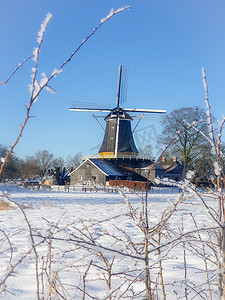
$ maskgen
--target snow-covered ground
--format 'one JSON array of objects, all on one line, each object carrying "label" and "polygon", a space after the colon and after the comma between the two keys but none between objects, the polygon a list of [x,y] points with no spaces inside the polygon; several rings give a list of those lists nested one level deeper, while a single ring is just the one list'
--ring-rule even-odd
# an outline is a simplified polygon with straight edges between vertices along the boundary
[{"label": "snow-covered ground", "polygon": [[[145,299],[145,261],[144,240],[146,236],[143,231],[144,195],[138,195],[127,192],[123,195],[119,193],[90,193],[54,191],[33,191],[16,187],[0,186],[0,200],[6,200],[3,191],[8,191],[10,198],[22,207],[23,211],[13,203],[14,209],[0,211],[0,272],[1,290],[0,299],[36,299],[38,285],[40,298],[47,299],[107,299],[111,294],[111,299]],[[161,188],[148,194],[149,248],[149,266],[151,283],[154,299],[163,299],[162,292],[161,277],[163,282],[167,299],[185,299],[185,295],[190,299],[210,299],[210,290],[214,299],[218,299],[217,290],[217,274],[216,257],[221,256],[217,249],[216,228],[217,224],[210,216],[207,210],[198,197],[190,197],[189,193],[185,193],[183,200],[176,208],[166,224],[161,229],[160,224],[170,215],[182,195],[175,190]],[[217,201],[210,197],[204,198],[208,205],[216,210]],[[160,262],[162,267],[162,277],[160,276]],[[32,247],[34,241],[36,253]]]}]

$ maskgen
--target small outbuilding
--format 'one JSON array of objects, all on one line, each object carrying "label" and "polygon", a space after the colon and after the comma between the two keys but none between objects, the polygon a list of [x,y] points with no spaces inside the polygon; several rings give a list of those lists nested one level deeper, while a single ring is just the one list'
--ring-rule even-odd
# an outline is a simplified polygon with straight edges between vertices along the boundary
[{"label": "small outbuilding", "polygon": [[112,180],[119,180],[140,181],[146,181],[146,178],[136,172],[132,168],[126,167],[122,165],[114,162],[116,160],[109,160],[94,158],[87,158],[73,171],[69,174],[70,178],[70,185],[83,184],[91,183],[94,184],[107,185],[108,182]]},{"label": "small outbuilding", "polygon": [[99,159],[95,159],[91,158],[93,159],[87,159],[82,162],[76,169],[69,174],[70,178],[70,183],[71,185],[80,184],[85,184],[89,182],[95,184],[99,184],[106,185],[106,182],[110,180],[117,180],[124,177],[124,174],[122,173],[118,170],[110,163],[104,160]]},{"label": "small outbuilding", "polygon": [[171,179],[175,181],[179,181],[183,179],[185,174],[184,173],[184,165],[179,162],[176,157],[172,157],[174,158],[171,160],[167,160],[166,158],[162,157],[162,159],[160,163],[160,165],[164,170],[164,178],[166,178]]}]

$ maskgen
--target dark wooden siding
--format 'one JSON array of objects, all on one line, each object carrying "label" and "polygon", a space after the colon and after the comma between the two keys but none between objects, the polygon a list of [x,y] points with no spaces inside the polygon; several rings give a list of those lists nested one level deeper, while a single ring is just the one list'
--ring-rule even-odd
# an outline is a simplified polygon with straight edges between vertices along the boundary
[{"label": "dark wooden siding", "polygon": [[94,182],[97,184],[101,184],[105,185],[106,181],[106,177],[104,173],[99,170],[98,168],[88,161],[81,166],[75,171],[70,175],[70,184],[73,185],[74,185],[78,183],[84,183],[88,181]]}]

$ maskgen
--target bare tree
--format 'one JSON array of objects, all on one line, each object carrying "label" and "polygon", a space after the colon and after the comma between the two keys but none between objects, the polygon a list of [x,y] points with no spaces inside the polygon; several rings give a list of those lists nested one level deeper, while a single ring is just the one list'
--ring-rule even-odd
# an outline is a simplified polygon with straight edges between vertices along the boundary
[{"label": "bare tree", "polygon": [[54,159],[53,163],[53,167],[55,168],[59,168],[61,171],[65,166],[65,160],[61,157]]},{"label": "bare tree", "polygon": [[78,153],[73,156],[74,157],[68,156],[67,159],[67,168],[71,170],[73,170],[80,165],[80,164],[82,160],[82,154],[83,153],[79,152]]},{"label": "bare tree", "polygon": [[[171,141],[174,140],[172,145],[170,147],[169,152],[172,156],[176,156],[179,160],[183,162],[187,170],[191,167],[194,162],[201,157],[203,147],[207,144],[207,142],[200,132],[202,132],[208,136],[207,117],[204,109],[196,106],[197,107],[183,107],[179,109],[173,110],[170,114],[163,117],[161,124],[163,129],[161,135],[159,139],[159,145],[163,146],[170,144]],[[197,131],[190,126],[190,124],[196,125]]]},{"label": "bare tree", "polygon": [[35,156],[36,163],[39,169],[41,178],[42,177],[45,176],[45,175],[49,169],[53,166],[54,162],[54,155],[46,150],[43,150],[36,153],[35,152],[34,158]]},{"label": "bare tree", "polygon": [[153,158],[152,145],[148,144],[150,145],[146,145],[142,148],[138,149],[139,151],[139,155],[145,158],[151,159]]},{"label": "bare tree", "polygon": [[38,165],[37,162],[36,158],[33,156],[27,156],[23,165],[22,174],[23,174],[23,178],[30,178],[35,177],[40,175],[40,170]]}]

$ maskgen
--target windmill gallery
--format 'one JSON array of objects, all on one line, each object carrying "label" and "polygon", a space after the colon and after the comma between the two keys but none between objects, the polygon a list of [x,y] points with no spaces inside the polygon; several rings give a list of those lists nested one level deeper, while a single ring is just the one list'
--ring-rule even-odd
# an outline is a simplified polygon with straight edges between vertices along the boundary
[{"label": "windmill gallery", "polygon": [[178,180],[180,179],[182,171],[181,166],[176,160],[173,161],[172,166],[166,166],[170,169],[167,173],[165,168],[157,164],[153,165],[153,161],[139,156],[134,140],[131,125],[132,118],[131,114],[142,114],[142,118],[146,114],[163,114],[167,112],[164,110],[143,109],[129,108],[122,108],[123,97],[126,86],[126,69],[119,65],[116,103],[116,107],[112,109],[103,107],[92,107],[83,103],[72,103],[70,110],[73,111],[87,111],[108,113],[104,119],[106,122],[105,134],[97,157],[95,156],[84,158],[81,164],[69,174],[71,185],[82,184],[122,185],[133,188],[146,187],[148,178],[152,182],[156,176],[161,178],[165,176]]}]

